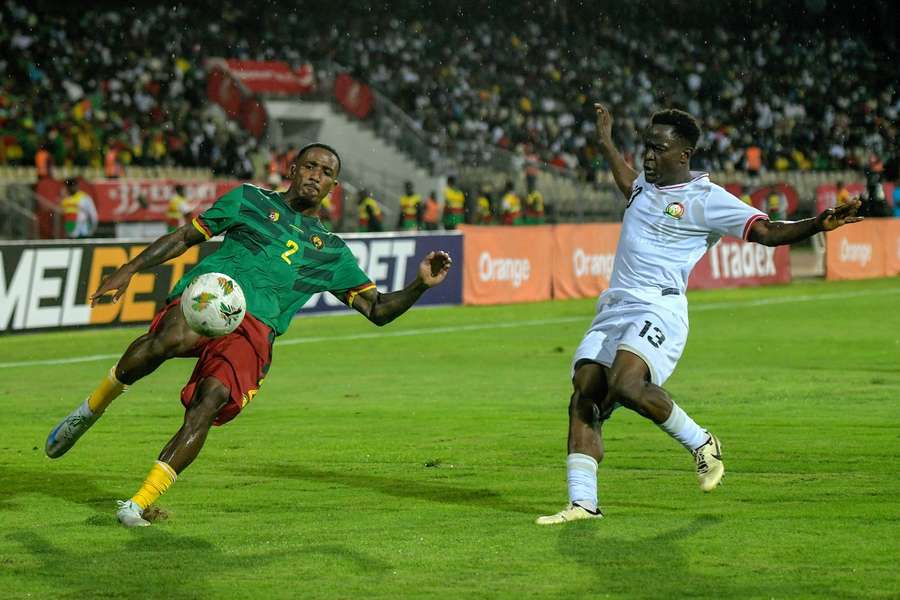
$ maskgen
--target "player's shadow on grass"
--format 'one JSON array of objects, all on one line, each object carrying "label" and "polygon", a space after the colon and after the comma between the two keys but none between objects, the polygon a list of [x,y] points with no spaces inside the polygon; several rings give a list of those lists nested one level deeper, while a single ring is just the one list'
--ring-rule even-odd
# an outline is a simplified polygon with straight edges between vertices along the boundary
[{"label": "player's shadow on grass", "polygon": [[35,470],[30,470],[15,468],[4,468],[0,473],[0,511],[9,510],[17,503],[16,496],[21,495],[39,494],[90,507],[99,512],[109,513],[114,507],[113,499],[117,497],[116,492],[100,488],[94,481],[95,474],[88,474],[54,470],[48,466]]},{"label": "player's shadow on grass", "polygon": [[784,591],[765,583],[749,588],[735,581],[718,576],[711,578],[708,571],[726,564],[740,565],[740,555],[715,556],[705,553],[700,564],[694,565],[685,555],[685,546],[693,546],[693,554],[702,553],[703,539],[697,540],[691,539],[705,530],[720,523],[723,519],[714,515],[702,515],[680,526],[643,539],[623,539],[604,535],[604,521],[584,521],[563,525],[557,548],[561,555],[595,573],[598,579],[595,588],[598,594],[637,598],[673,598],[696,597],[733,598],[784,596]]},{"label": "player's shadow on grass", "polygon": [[497,491],[485,488],[462,488],[439,483],[381,477],[358,472],[348,473],[321,470],[299,465],[268,464],[254,467],[253,474],[280,479],[294,479],[304,481],[315,481],[371,490],[387,495],[400,498],[410,498],[446,504],[481,507],[494,510],[532,515],[539,513],[539,508],[525,504],[519,498],[514,502],[507,500]]},{"label": "player's shadow on grass", "polygon": [[[112,548],[78,542],[67,548],[55,543],[31,530],[19,530],[7,534],[6,538],[20,547],[31,558],[25,562],[31,566],[19,568],[23,588],[33,585],[44,596],[46,588],[52,588],[62,596],[74,598],[93,598],[110,595],[136,598],[157,597],[176,598],[205,596],[209,580],[224,572],[252,571],[283,557],[280,552],[270,551],[266,553],[227,555],[207,540],[196,537],[178,536],[159,528],[150,527],[132,531],[121,530],[122,537],[128,539]],[[215,569],[179,568],[179,565],[196,565],[201,555],[203,564],[215,565]]]}]

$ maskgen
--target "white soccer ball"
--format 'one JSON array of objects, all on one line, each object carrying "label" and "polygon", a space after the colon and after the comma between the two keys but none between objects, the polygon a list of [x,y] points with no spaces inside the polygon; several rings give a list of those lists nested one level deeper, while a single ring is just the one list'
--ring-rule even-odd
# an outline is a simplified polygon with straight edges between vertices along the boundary
[{"label": "white soccer ball", "polygon": [[185,288],[181,296],[181,309],[188,324],[195,332],[208,337],[219,337],[233,332],[240,324],[245,316],[246,304],[244,293],[236,281],[229,276],[221,273],[207,273],[198,276]]}]

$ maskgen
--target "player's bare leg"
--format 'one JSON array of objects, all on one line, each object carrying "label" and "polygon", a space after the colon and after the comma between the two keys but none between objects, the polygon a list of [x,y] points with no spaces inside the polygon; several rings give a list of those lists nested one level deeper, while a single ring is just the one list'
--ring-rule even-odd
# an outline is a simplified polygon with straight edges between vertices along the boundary
[{"label": "player's bare leg", "polygon": [[155,371],[166,359],[187,355],[202,337],[189,328],[179,308],[167,312],[156,329],[141,336],[133,341],[115,366],[95,390],[51,431],[46,441],[45,452],[51,458],[58,458],[67,452],[77,441],[99,418],[113,400],[139,379]]},{"label": "player's bare leg", "polygon": [[176,479],[178,475],[194,461],[202,448],[215,418],[218,413],[230,400],[230,390],[214,377],[208,377],[199,382],[194,397],[185,412],[183,425],[164,447],[160,453],[156,462],[139,490],[131,499],[118,502],[117,519],[127,527],[147,526],[151,523],[142,518],[144,511],[166,491]]},{"label": "player's bare leg", "polygon": [[608,374],[609,386],[607,402],[620,404],[651,420],[690,451],[694,457],[699,484],[702,490],[708,492],[718,486],[724,474],[720,442],[715,436],[700,427],[675,403],[664,389],[650,382],[649,368],[641,357],[626,350],[619,350]]},{"label": "player's bare leg", "polygon": [[600,415],[606,409],[601,404],[607,396],[607,385],[605,367],[596,363],[585,361],[577,365],[573,379],[573,393],[570,401],[567,467],[567,478],[570,502],[564,509],[555,514],[539,517],[535,522],[542,525],[558,524],[580,519],[602,518],[597,496],[597,467],[603,456],[603,448]]}]

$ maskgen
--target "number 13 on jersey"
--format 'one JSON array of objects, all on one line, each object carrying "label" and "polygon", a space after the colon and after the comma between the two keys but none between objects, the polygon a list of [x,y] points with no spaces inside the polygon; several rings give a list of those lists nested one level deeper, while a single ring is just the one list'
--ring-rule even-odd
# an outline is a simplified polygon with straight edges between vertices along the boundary
[{"label": "number 13 on jersey", "polygon": [[[644,338],[650,343],[650,344],[658,349],[665,340],[665,335],[659,328],[654,326],[650,321],[645,320],[644,325],[638,336]],[[652,327],[653,334],[648,335]]]}]

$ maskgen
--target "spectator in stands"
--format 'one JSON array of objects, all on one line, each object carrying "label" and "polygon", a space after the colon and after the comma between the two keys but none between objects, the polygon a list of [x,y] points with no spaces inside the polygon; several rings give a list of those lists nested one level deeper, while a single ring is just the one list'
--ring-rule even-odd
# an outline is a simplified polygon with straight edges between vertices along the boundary
[{"label": "spectator in stands", "polygon": [[379,204],[366,189],[360,189],[358,196],[358,217],[359,221],[358,232],[379,232],[383,231],[383,214]]},{"label": "spectator in stands", "polygon": [[477,210],[476,223],[483,225],[489,225],[493,224],[493,203],[490,184],[485,183],[480,188],[477,200]]},{"label": "spectator in stands", "polygon": [[98,214],[93,199],[86,193],[79,189],[79,182],[74,179],[69,179],[64,183],[68,195],[63,198],[61,202],[65,232],[69,238],[84,238],[92,236],[98,227]]},{"label": "spectator in stands", "polygon": [[850,200],[850,193],[842,180],[838,180],[836,184],[836,205],[842,205]]},{"label": "spectator in stands", "polygon": [[445,229],[452,230],[464,222],[466,197],[463,191],[457,186],[455,176],[450,175],[447,179],[447,184],[444,191],[444,213],[443,220]]},{"label": "spectator in stands", "polygon": [[119,156],[119,151],[115,144],[111,144],[106,151],[104,158],[104,174],[107,179],[115,179],[121,177],[123,174],[123,168]]},{"label": "spectator in stands", "polygon": [[895,182],[894,188],[892,193],[893,199],[893,217],[900,217],[900,180]]},{"label": "spectator in stands", "polygon": [[193,207],[186,197],[184,186],[178,183],[174,188],[174,192],[169,201],[166,216],[166,220],[168,231],[171,232],[181,227],[188,222],[188,218],[193,211]]},{"label": "spectator in stands", "polygon": [[501,205],[502,215],[502,223],[505,225],[521,225],[522,221],[521,200],[514,190],[514,185],[512,181],[507,181],[505,187]]},{"label": "spectator in stands", "polygon": [[772,186],[769,190],[767,197],[767,213],[770,220],[775,221],[783,221],[786,217],[786,212],[787,204],[786,197],[780,192],[776,186]]},{"label": "spectator in stands", "polygon": [[745,150],[745,168],[747,173],[754,181],[758,179],[762,168],[762,149],[754,144]]},{"label": "spectator in stands", "polygon": [[413,183],[407,180],[404,184],[405,193],[400,197],[398,226],[400,230],[407,231],[414,231],[422,228],[422,204],[420,195],[414,193]]},{"label": "spectator in stands", "polygon": [[874,217],[887,217],[892,215],[892,207],[889,207],[887,201],[881,181],[881,169],[872,168],[865,171],[866,181],[866,200],[869,205],[868,210],[868,215]]},{"label": "spectator in stands", "polygon": [[740,200],[748,205],[753,205],[752,195],[751,195],[749,186],[743,185],[742,184],[741,189]]},{"label": "spectator in stands", "polygon": [[42,144],[35,155],[35,163],[36,175],[39,180],[52,177],[53,162],[53,158],[46,146],[47,145]]},{"label": "spectator in stands", "polygon": [[440,204],[437,199],[437,194],[435,191],[431,191],[424,202],[424,207],[422,219],[423,221],[424,229],[428,231],[434,231],[439,229],[441,214],[441,209]]},{"label": "spectator in stands", "polygon": [[530,178],[526,178],[527,188],[527,192],[525,204],[525,214],[524,223],[528,225],[539,225],[545,223],[545,215],[544,198],[540,191],[534,188],[534,179]]}]

